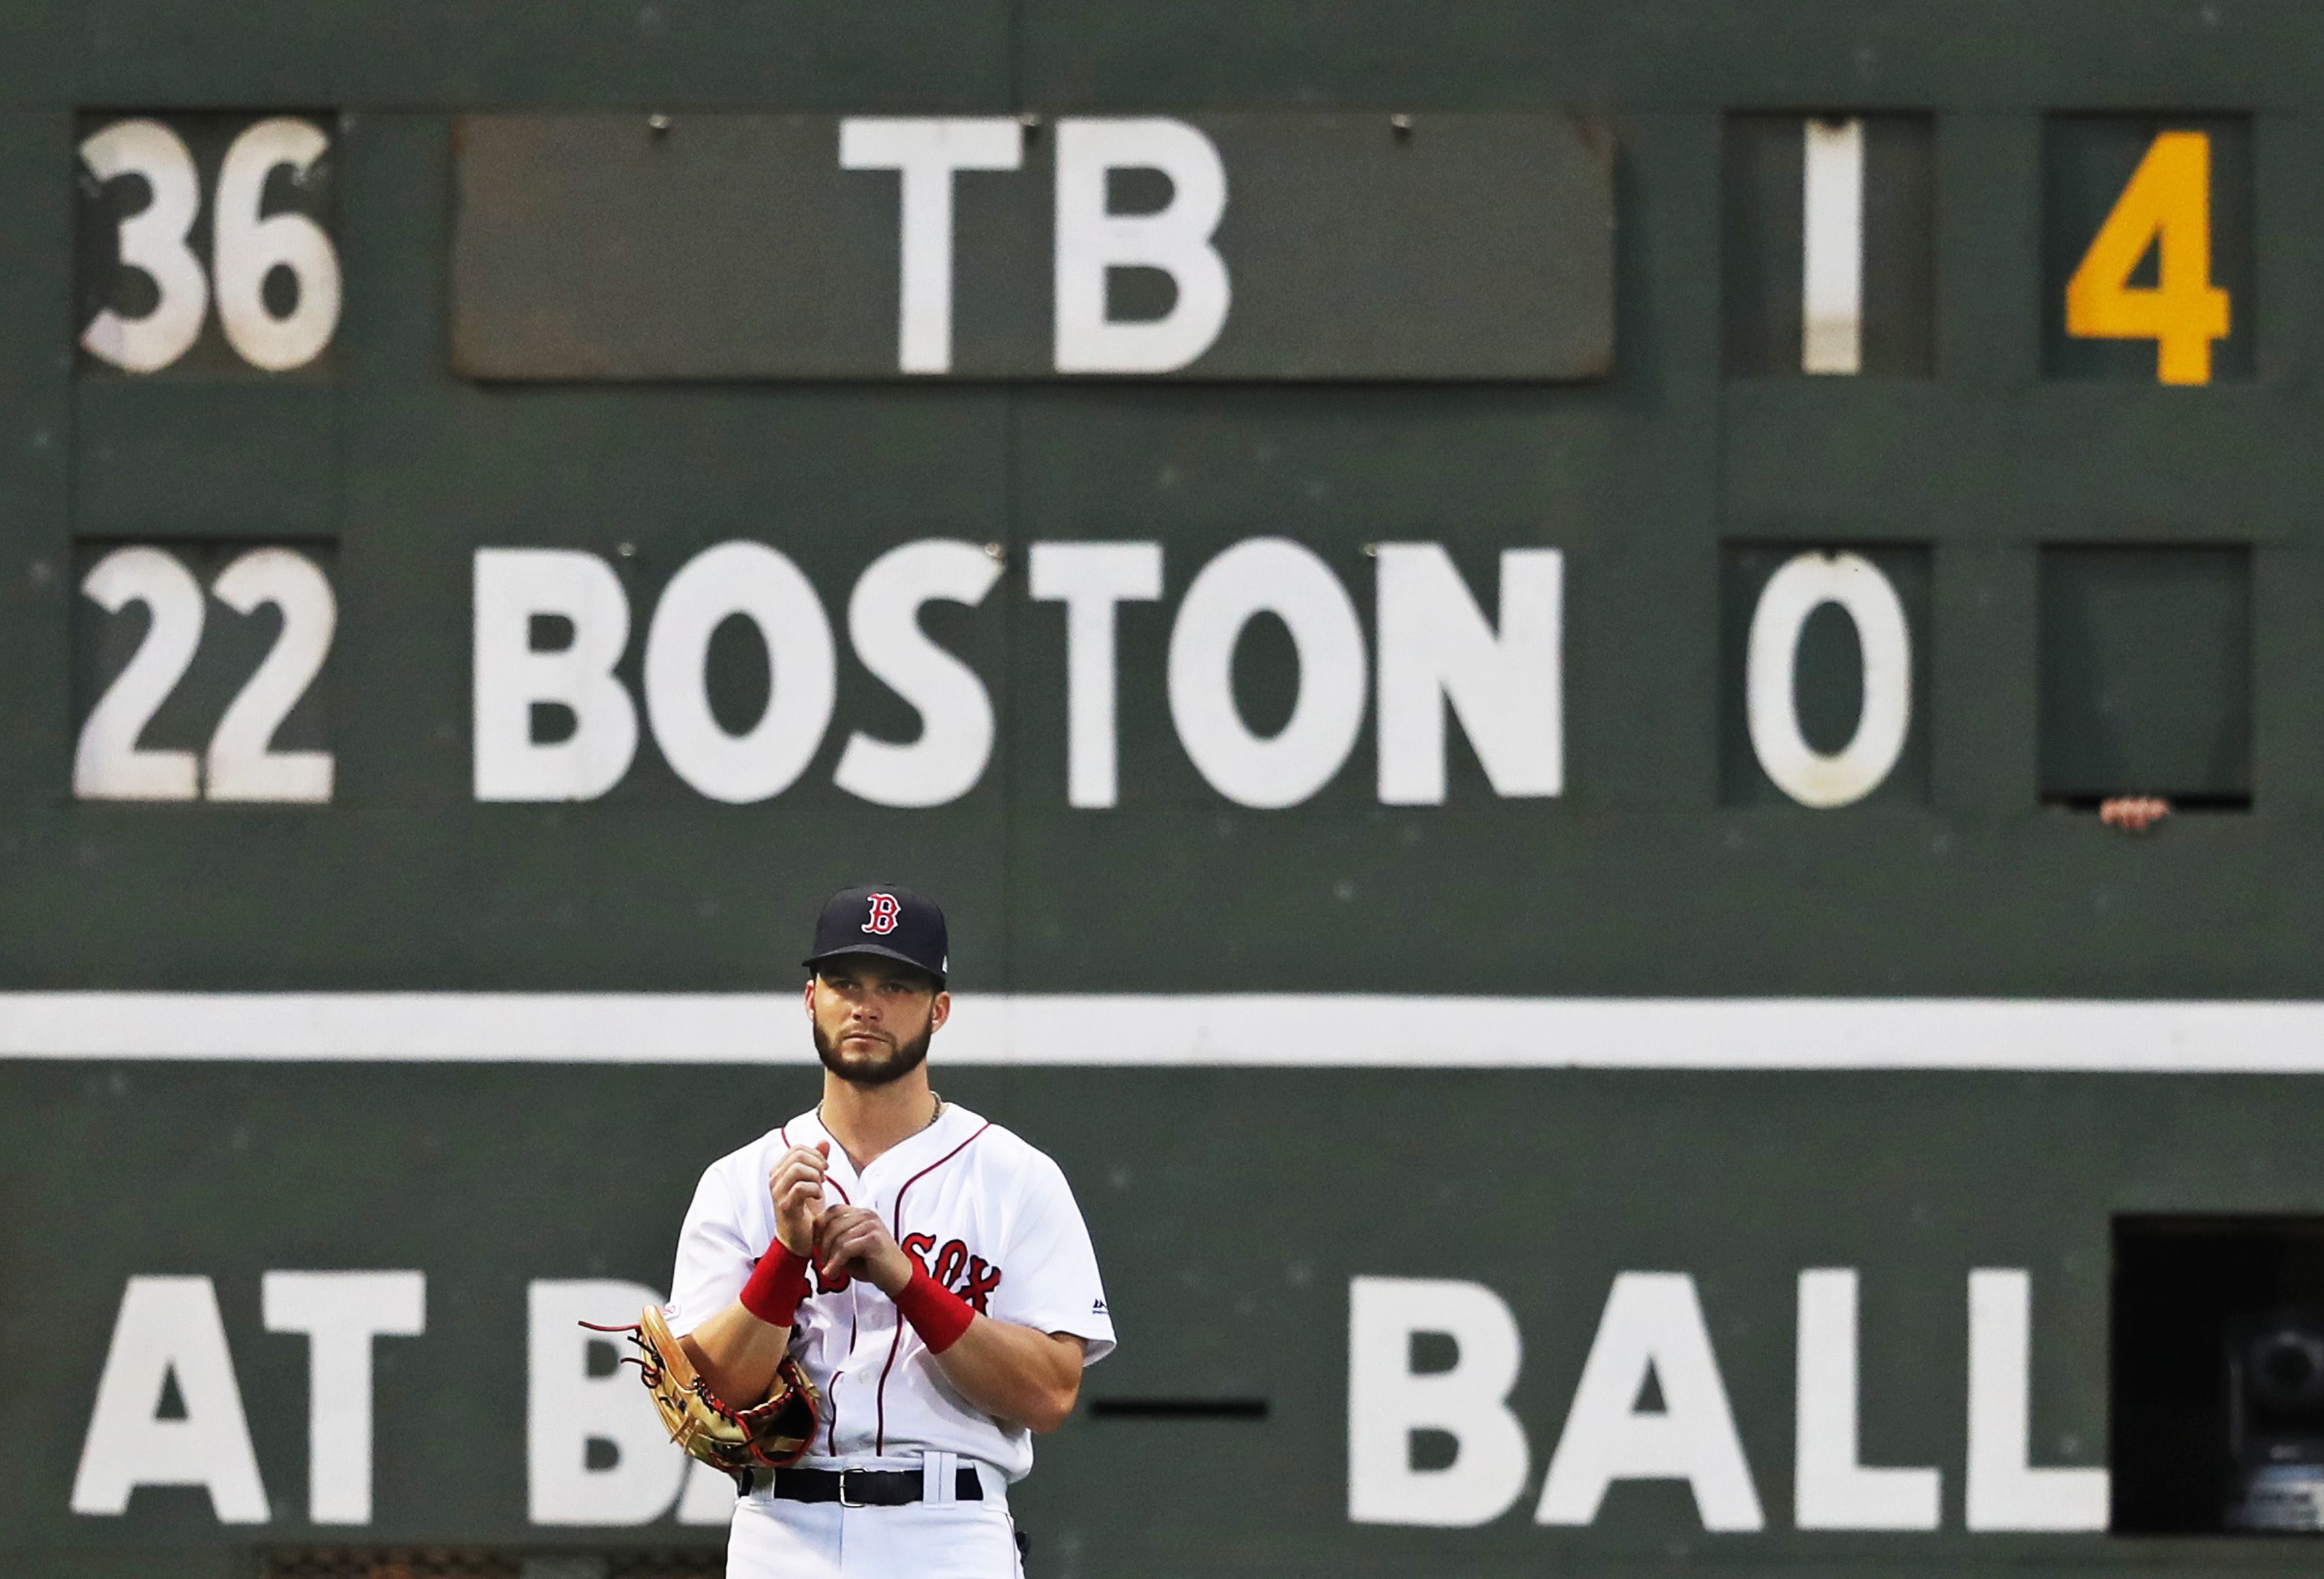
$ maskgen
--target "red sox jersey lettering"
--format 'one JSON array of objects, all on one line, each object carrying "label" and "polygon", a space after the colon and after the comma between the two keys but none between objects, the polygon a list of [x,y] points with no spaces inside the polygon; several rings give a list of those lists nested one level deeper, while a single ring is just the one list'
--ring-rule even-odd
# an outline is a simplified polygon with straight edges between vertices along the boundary
[{"label": "red sox jersey lettering", "polygon": [[[835,1140],[830,1149],[825,1200],[876,1211],[908,1254],[983,1316],[1083,1339],[1086,1364],[1111,1351],[1114,1334],[1091,1242],[1068,1185],[1055,1162],[1010,1131],[950,1103],[933,1124],[858,1170]],[[1012,1482],[1031,1467],[1032,1436],[1022,1426],[982,1414],[943,1380],[936,1361],[878,1288],[864,1281],[817,1279],[792,1328],[791,1350],[826,1399],[826,1428],[804,1463],[819,1467],[893,1465],[944,1452],[989,1465]],[[731,1303],[774,1235],[773,1209],[766,1181],[785,1150],[832,1140],[811,1112],[715,1164],[705,1174],[681,1235],[672,1285],[670,1325],[680,1335]]]},{"label": "red sox jersey lettering", "polygon": [[958,1295],[980,1313],[988,1313],[988,1300],[1001,1281],[1002,1270],[969,1251],[964,1242],[950,1239],[937,1251],[934,1235],[917,1232],[899,1241],[899,1246],[928,1270],[934,1280]]}]

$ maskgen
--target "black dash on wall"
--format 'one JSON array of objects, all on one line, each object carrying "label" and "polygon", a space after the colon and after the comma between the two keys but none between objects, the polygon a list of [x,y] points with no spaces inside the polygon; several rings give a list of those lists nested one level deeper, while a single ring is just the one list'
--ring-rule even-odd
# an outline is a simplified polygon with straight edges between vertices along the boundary
[{"label": "black dash on wall", "polygon": [[1269,1413],[1268,1400],[1259,1398],[1198,1399],[1139,1399],[1122,1398],[1093,1400],[1091,1412],[1098,1418],[1135,1419],[1232,1419],[1264,1420]]}]

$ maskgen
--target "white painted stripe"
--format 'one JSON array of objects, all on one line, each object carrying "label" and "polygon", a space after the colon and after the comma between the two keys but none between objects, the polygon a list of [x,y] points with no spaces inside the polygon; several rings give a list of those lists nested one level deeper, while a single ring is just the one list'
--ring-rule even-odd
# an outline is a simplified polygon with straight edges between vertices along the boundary
[{"label": "white painted stripe", "polygon": [[[2324,1072],[2324,1002],[1929,999],[1572,999],[1285,994],[1218,995],[962,995],[936,1048],[945,1064],[1138,1067],[1694,1069],[1963,1069],[2182,1072]],[[810,1065],[814,1059],[795,994],[254,993],[0,993],[0,1058]]]},{"label": "white painted stripe", "polygon": [[1803,276],[1803,371],[1812,374],[1855,374],[1860,371],[1865,156],[1861,119],[1835,122],[1810,119],[1804,125]]}]

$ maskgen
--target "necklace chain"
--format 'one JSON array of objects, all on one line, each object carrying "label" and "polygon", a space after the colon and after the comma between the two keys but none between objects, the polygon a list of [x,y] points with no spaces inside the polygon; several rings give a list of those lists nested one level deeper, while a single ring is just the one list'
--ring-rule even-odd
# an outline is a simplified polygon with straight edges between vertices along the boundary
[{"label": "necklace chain", "polygon": [[[931,1088],[932,1106],[929,1118],[923,1126],[923,1130],[933,1125],[940,1117],[945,1104],[941,1095]],[[823,1103],[819,1098],[816,1111],[817,1121],[828,1132],[828,1125],[824,1117]]]}]

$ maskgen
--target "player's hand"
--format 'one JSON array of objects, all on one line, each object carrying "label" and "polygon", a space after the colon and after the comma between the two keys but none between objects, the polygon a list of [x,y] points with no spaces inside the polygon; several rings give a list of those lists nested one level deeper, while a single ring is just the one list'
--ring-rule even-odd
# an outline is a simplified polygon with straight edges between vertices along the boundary
[{"label": "player's hand", "polygon": [[851,1205],[835,1205],[824,1213],[816,1230],[817,1251],[826,1279],[834,1275],[862,1278],[893,1298],[909,1282],[914,1266],[910,1257],[899,1247],[875,1211]]},{"label": "player's hand", "polygon": [[828,1140],[811,1148],[795,1146],[781,1156],[770,1177],[770,1188],[775,1209],[777,1238],[791,1253],[806,1259],[814,1251],[817,1219],[823,1213],[823,1182],[827,1166]]},{"label": "player's hand", "polygon": [[2151,796],[2115,796],[2102,801],[2099,809],[2100,819],[2107,825],[2132,834],[2143,833],[2172,814],[2172,803],[2166,799]]}]

